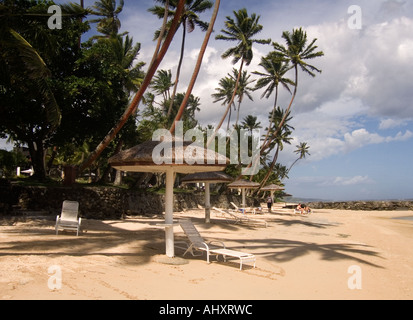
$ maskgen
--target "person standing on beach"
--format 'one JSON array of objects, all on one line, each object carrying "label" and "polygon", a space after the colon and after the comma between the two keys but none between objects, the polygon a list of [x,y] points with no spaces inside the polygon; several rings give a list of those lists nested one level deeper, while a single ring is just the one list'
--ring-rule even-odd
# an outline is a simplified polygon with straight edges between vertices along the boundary
[{"label": "person standing on beach", "polygon": [[272,205],[273,201],[271,196],[270,195],[267,199],[267,202],[268,212],[271,212]]}]

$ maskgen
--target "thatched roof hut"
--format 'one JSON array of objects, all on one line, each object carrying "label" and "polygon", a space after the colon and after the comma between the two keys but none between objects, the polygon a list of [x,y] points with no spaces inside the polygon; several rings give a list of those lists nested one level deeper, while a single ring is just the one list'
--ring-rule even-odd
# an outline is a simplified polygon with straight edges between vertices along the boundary
[{"label": "thatched roof hut", "polygon": [[245,210],[246,204],[245,197],[245,193],[246,189],[255,189],[259,187],[261,185],[258,183],[247,180],[237,180],[233,182],[229,184],[228,183],[228,187],[234,189],[241,189],[242,195],[242,206]]},{"label": "thatched roof hut", "polygon": [[219,172],[215,171],[216,172],[202,172],[191,174],[189,174],[182,179],[181,180],[182,183],[196,183],[201,182],[205,183],[205,222],[210,224],[210,183],[225,183],[233,181],[233,178],[223,172]]},{"label": "thatched roof hut", "polygon": [[158,141],[148,141],[127,150],[122,151],[109,159],[109,164],[113,167],[121,171],[142,172],[166,172],[165,203],[165,223],[163,226],[165,230],[166,256],[174,258],[174,235],[173,228],[175,225],[173,221],[173,188],[175,177],[175,173],[191,173],[224,170],[229,163],[229,159],[219,154],[188,141],[170,140],[165,140]]},{"label": "thatched roof hut", "polygon": [[120,152],[109,159],[111,166],[121,171],[144,172],[165,172],[165,166],[173,167],[175,172],[185,173],[189,173],[224,170],[229,163],[229,159],[224,156],[188,141],[175,141],[148,141],[129,149]]}]

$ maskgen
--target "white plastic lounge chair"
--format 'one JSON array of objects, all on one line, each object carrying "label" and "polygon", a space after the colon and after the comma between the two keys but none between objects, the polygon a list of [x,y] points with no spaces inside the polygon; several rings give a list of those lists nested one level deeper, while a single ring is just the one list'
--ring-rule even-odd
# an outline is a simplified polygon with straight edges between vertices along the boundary
[{"label": "white plastic lounge chair", "polygon": [[[220,241],[216,241],[214,242],[221,246],[213,245],[214,241],[207,243],[204,240],[196,228],[193,224],[191,220],[187,219],[180,219],[179,222],[184,232],[188,238],[190,242],[187,249],[183,255],[184,257],[188,252],[195,256],[199,256],[206,252],[207,256],[207,263],[210,263],[209,255],[215,255],[217,260],[219,255],[222,255],[225,262],[227,256],[236,258],[240,259],[240,271],[244,263],[249,262],[253,262],[255,267],[256,261],[256,257],[252,254],[242,252],[229,249],[226,248],[224,243]],[[197,254],[193,251],[200,251],[200,254]]]},{"label": "white plastic lounge chair", "polygon": [[257,224],[264,225],[265,227],[269,226],[265,220],[251,219],[247,216],[243,214],[239,214],[237,213],[224,210],[214,207],[213,206],[213,210],[217,211],[222,217],[226,218],[228,217],[235,221],[235,224],[240,223]]},{"label": "white plastic lounge chair", "polygon": [[59,229],[66,230],[72,230],[76,231],[78,237],[80,229],[81,223],[81,219],[78,215],[79,204],[77,201],[73,201],[65,200],[63,203],[61,215],[56,217],[56,227],[55,225],[56,235],[57,235]]},{"label": "white plastic lounge chair", "polygon": [[295,208],[294,210],[294,214],[298,214],[306,216],[307,215],[311,214],[312,212],[311,208],[310,210],[306,212],[302,212],[302,211]]},{"label": "white plastic lounge chair", "polygon": [[245,208],[239,208],[234,202],[230,202],[230,204],[234,207],[237,212],[246,213],[246,212],[250,212],[254,214],[258,213],[257,212],[261,213],[262,212],[262,208],[261,207]]}]

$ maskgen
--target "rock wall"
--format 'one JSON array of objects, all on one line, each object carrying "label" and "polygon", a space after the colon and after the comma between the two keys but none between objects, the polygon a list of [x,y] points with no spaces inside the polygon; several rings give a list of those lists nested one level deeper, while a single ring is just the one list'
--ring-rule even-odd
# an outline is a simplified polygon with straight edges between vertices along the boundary
[{"label": "rock wall", "polygon": [[352,210],[380,211],[400,211],[413,210],[413,201],[348,201],[342,202],[313,202],[309,204],[310,207],[316,209],[329,209]]},{"label": "rock wall", "polygon": [[[42,215],[55,215],[59,214],[64,200],[71,200],[78,201],[82,217],[90,219],[120,219],[124,214],[131,215],[146,215],[161,214],[164,210],[164,195],[107,187],[47,187],[29,186],[10,185],[6,186],[0,186],[0,215],[14,214],[18,212],[41,212]],[[196,194],[192,193],[179,193],[174,195],[174,211],[177,212],[198,207],[198,205],[204,206],[204,194],[200,193]],[[211,195],[211,206],[216,206],[222,208],[228,208],[231,201],[240,206],[241,200],[240,196],[223,194],[223,195]],[[253,199],[247,199],[248,205],[253,205]]]}]

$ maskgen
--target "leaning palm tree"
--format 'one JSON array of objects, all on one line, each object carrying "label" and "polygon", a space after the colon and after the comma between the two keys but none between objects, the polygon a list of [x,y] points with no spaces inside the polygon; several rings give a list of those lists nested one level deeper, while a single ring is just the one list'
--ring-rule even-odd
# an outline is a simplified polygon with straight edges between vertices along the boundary
[{"label": "leaning palm tree", "polygon": [[310,60],[324,55],[323,51],[316,51],[318,47],[314,44],[318,39],[313,39],[308,45],[307,33],[301,28],[297,29],[293,29],[292,33],[287,31],[283,31],[282,38],[286,41],[287,47],[277,43],[273,43],[273,46],[277,54],[290,63],[295,73],[295,82],[294,91],[288,107],[287,107],[286,111],[277,128],[261,147],[261,151],[269,148],[273,141],[277,139],[277,136],[281,130],[289,114],[297,93],[298,84],[299,66],[302,71],[313,77],[316,76],[315,72],[321,73],[321,70],[312,65],[308,64],[305,60]]},{"label": "leaning palm tree", "polygon": [[201,46],[191,79],[190,80],[187,90],[179,108],[178,112],[176,114],[175,119],[171,125],[170,132],[173,133],[175,129],[175,125],[177,121],[181,120],[188,102],[190,99],[192,91],[194,87],[201,68],[203,58],[211,36],[215,22],[217,18],[220,6],[220,0],[215,0],[214,10],[213,11],[208,28],[205,35],[204,40]]},{"label": "leaning palm tree", "polygon": [[[288,107],[287,107],[285,115],[288,114],[296,97],[298,85],[298,74],[299,67],[305,73],[313,77],[316,76],[315,72],[321,73],[321,70],[312,65],[308,64],[305,60],[311,60],[324,55],[323,51],[316,51],[318,47],[314,44],[318,39],[313,39],[308,45],[307,33],[301,28],[297,29],[293,29],[292,33],[288,31],[283,31],[282,37],[288,46],[286,47],[278,43],[273,43],[274,49],[284,58],[291,63],[295,73],[295,85],[292,97]],[[286,119],[283,119],[280,123],[279,130],[285,120]]]},{"label": "leaning palm tree", "polygon": [[299,160],[304,159],[305,159],[307,155],[310,155],[309,150],[310,147],[308,146],[306,142],[302,142],[298,145],[296,145],[296,147],[297,149],[293,152],[300,155],[299,156],[292,164],[287,171],[287,175],[289,173],[291,169]]},{"label": "leaning palm tree", "polygon": [[[85,160],[80,168],[79,172],[81,172],[95,161],[122,128],[130,117],[136,110],[157,69],[162,61],[171,43],[176,30],[178,26],[180,17],[184,8],[185,0],[179,0],[179,1],[170,30],[171,30],[159,50],[156,47],[152,60],[145,77],[138,91],[121,117],[112,129],[108,133],[86,160]],[[164,19],[164,24],[167,22]]]},{"label": "leaning palm tree", "polygon": [[290,85],[294,86],[296,84],[290,79],[285,77],[285,74],[292,68],[284,58],[280,55],[275,52],[270,52],[266,57],[262,57],[260,65],[266,72],[260,72],[256,71],[252,73],[259,76],[260,76],[255,86],[255,90],[257,90],[265,88],[264,92],[262,93],[261,98],[269,98],[275,90],[275,96],[272,114],[270,118],[270,121],[266,136],[264,137],[263,146],[266,143],[273,123],[274,116],[277,106],[279,90],[280,83],[287,91],[291,93],[289,86]]},{"label": "leaning palm tree", "polygon": [[[210,0],[187,0],[185,5],[184,10],[181,16],[180,25],[182,25],[183,29],[180,57],[178,64],[176,78],[174,83],[175,83],[167,115],[168,118],[171,113],[174,100],[177,91],[184,54],[186,38],[186,34],[194,31],[197,25],[202,31],[207,31],[209,24],[205,22],[200,19],[199,14],[204,12],[207,10],[212,8],[213,4]],[[155,6],[147,10],[161,18],[165,15],[165,10],[164,6]],[[174,11],[174,8],[176,8],[177,0],[169,0],[170,8],[168,15],[173,15]],[[159,29],[155,34],[155,40],[161,35]],[[166,0],[158,0],[165,5]]]},{"label": "leaning palm tree", "polygon": [[262,180],[259,189],[266,185],[267,181],[271,175],[275,168],[277,159],[278,159],[279,151],[283,150],[284,143],[289,144],[292,138],[290,137],[294,128],[289,125],[288,123],[291,119],[289,110],[288,113],[280,108],[277,108],[274,117],[274,127],[270,133],[274,135],[273,131],[277,135],[271,140],[271,144],[276,145],[276,151],[273,157],[273,159],[269,166],[266,174]]},{"label": "leaning palm tree", "polygon": [[252,47],[254,43],[263,44],[269,44],[271,40],[258,39],[252,38],[262,31],[263,27],[259,22],[260,17],[255,14],[249,16],[246,8],[234,12],[235,20],[228,16],[226,17],[225,28],[220,31],[223,33],[216,36],[216,40],[223,40],[237,43],[237,45],[229,49],[222,54],[222,58],[226,59],[232,56],[234,65],[241,61],[238,73],[238,75],[233,94],[228,104],[227,108],[218,125],[213,136],[210,139],[208,145],[215,138],[215,134],[220,128],[228,113],[237,94],[238,88],[244,65],[248,66],[251,62],[253,57]]},{"label": "leaning palm tree", "polygon": [[[229,76],[222,78],[219,82],[219,87],[215,88],[216,93],[215,93],[211,95],[214,99],[214,103],[222,101],[222,105],[227,106],[230,101],[231,101],[235,86],[235,79],[230,76]],[[229,108],[228,120],[227,127],[227,131],[229,130],[230,120],[231,120],[232,108]],[[232,104],[235,110],[237,108],[233,100]]]}]

